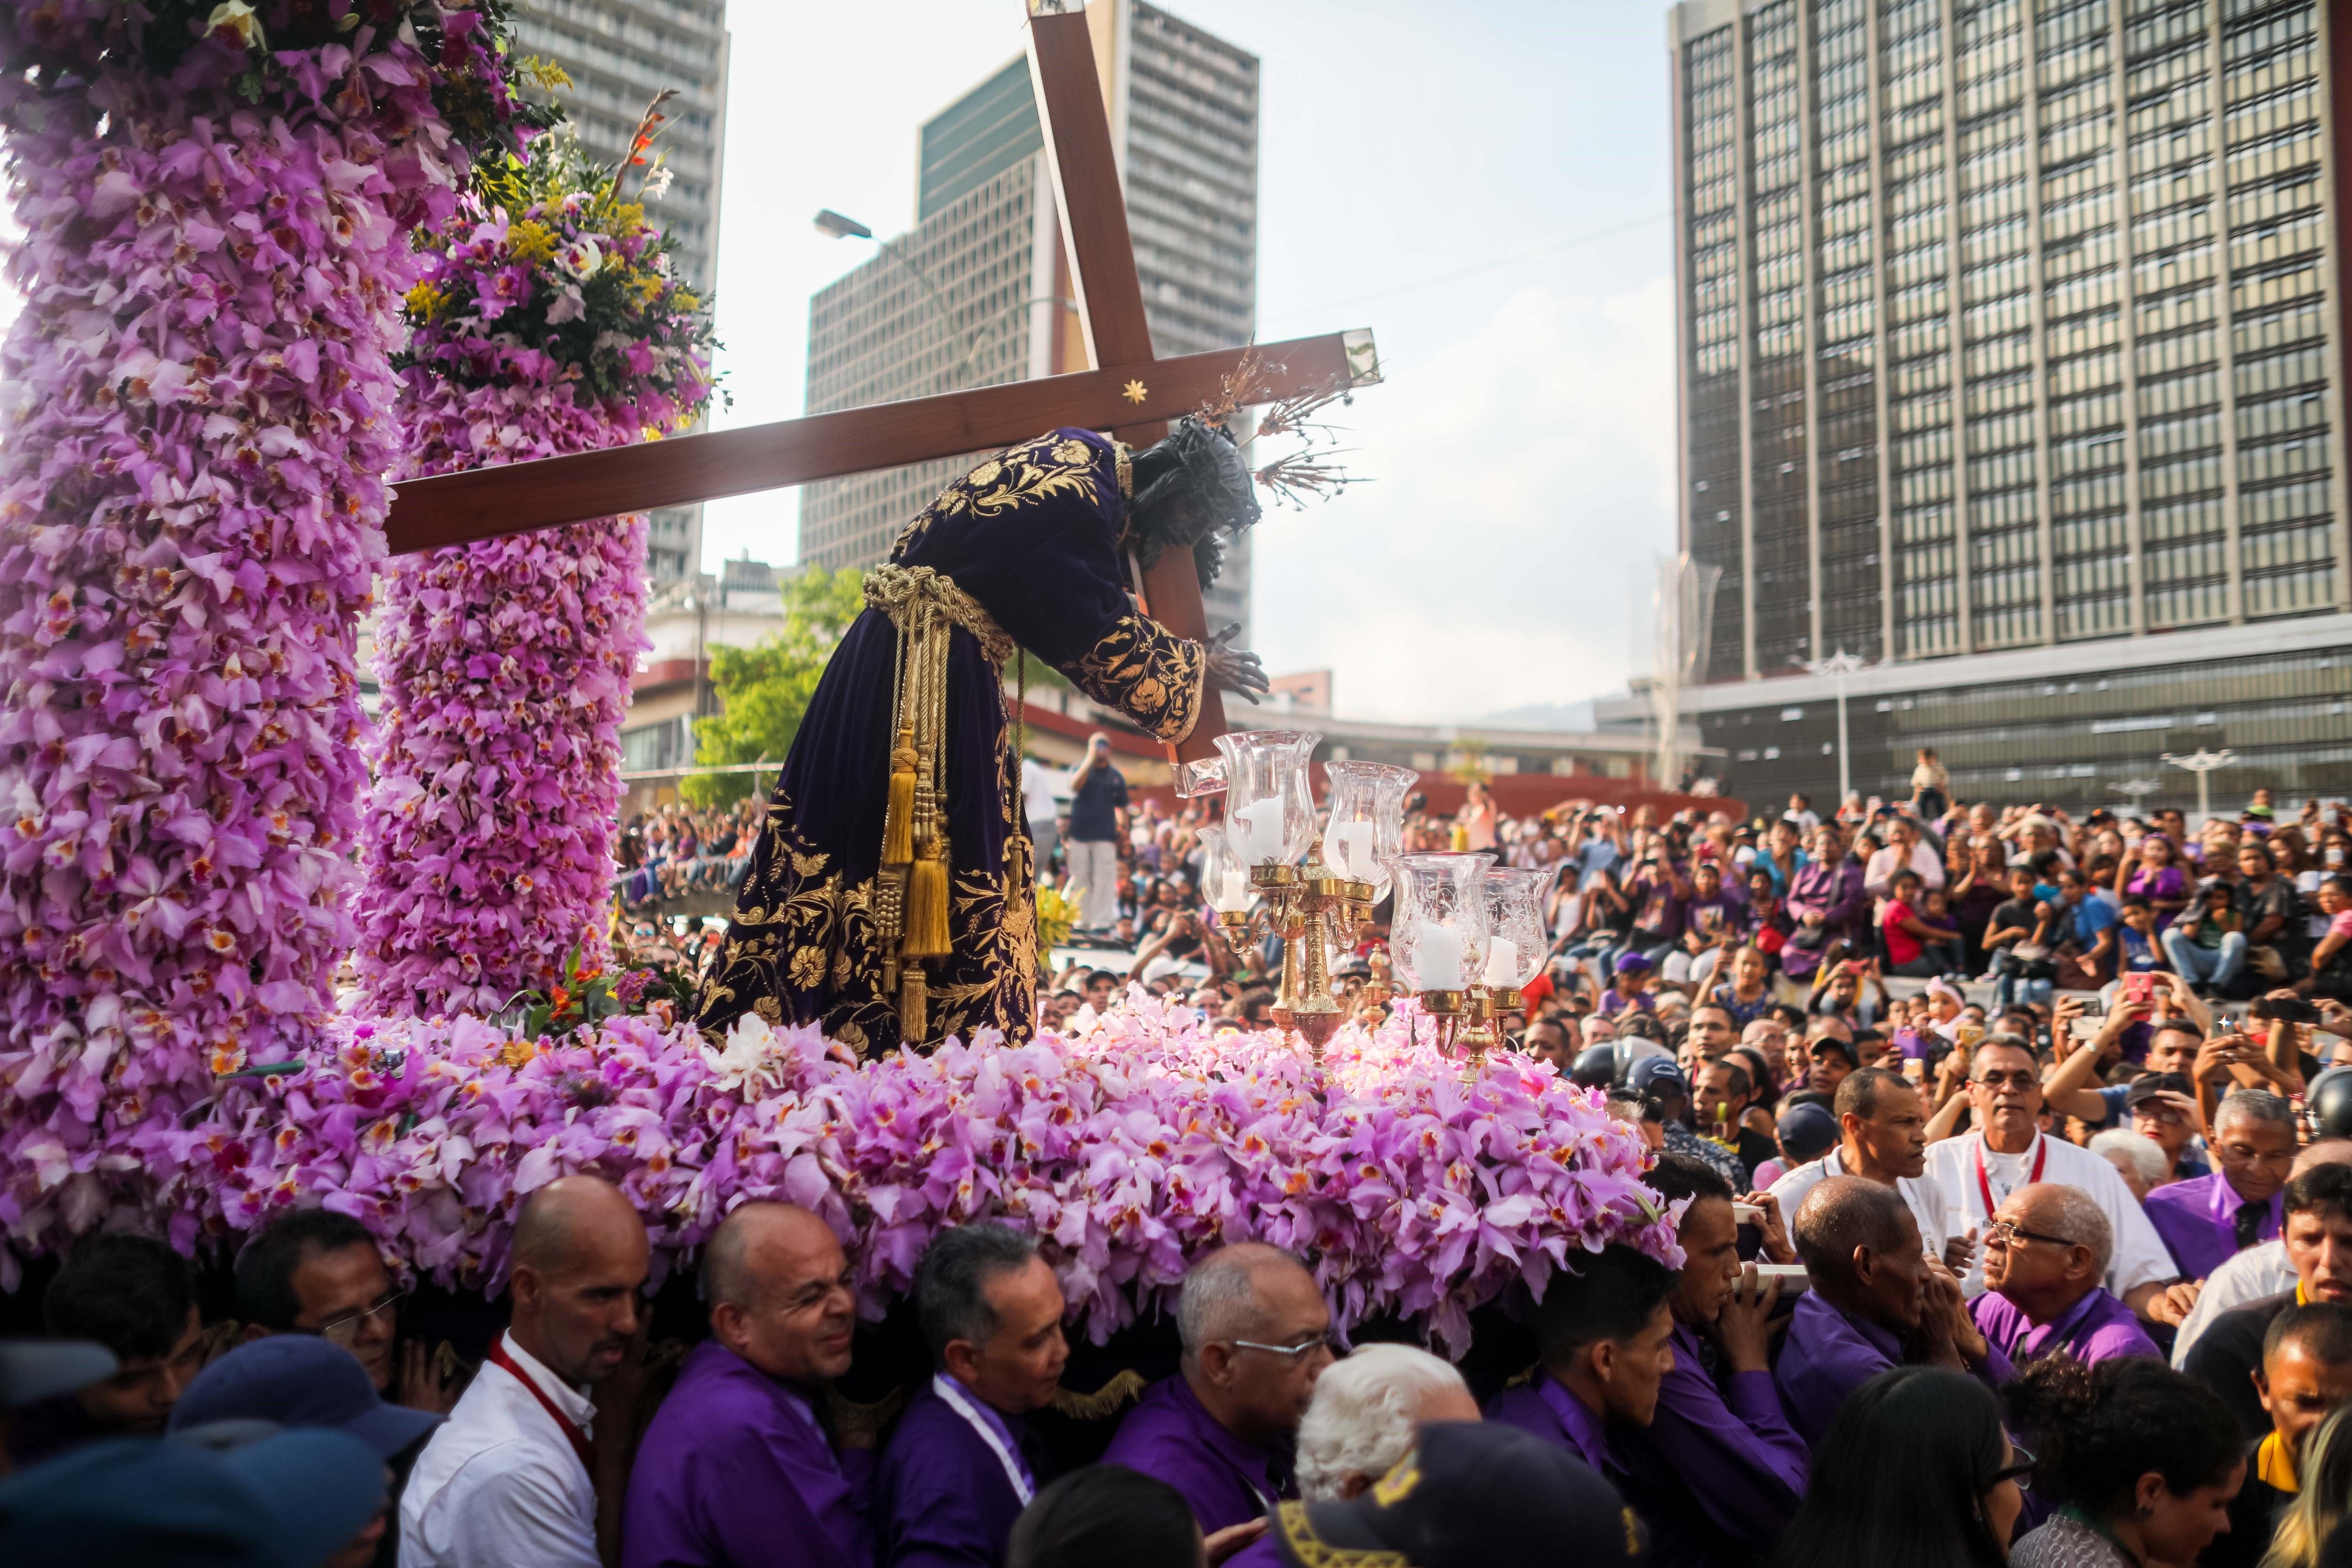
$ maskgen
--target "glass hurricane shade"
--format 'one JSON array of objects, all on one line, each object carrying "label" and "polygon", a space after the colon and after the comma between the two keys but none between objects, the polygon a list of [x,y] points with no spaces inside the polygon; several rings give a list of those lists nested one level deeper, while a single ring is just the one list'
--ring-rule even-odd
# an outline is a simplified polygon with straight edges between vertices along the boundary
[{"label": "glass hurricane shade", "polygon": [[1214,826],[1203,828],[1199,836],[1205,850],[1202,870],[1202,895],[1210,909],[1220,914],[1240,913],[1249,907],[1253,896],[1249,863],[1237,857],[1225,828]]},{"label": "glass hurricane shade", "polygon": [[1482,879],[1496,858],[1489,853],[1422,853],[1400,857],[1394,863],[1397,894],[1391,944],[1395,969],[1407,988],[1416,992],[1461,992],[1480,982],[1487,954],[1488,907]]},{"label": "glass hurricane shade", "polygon": [[1512,868],[1489,868],[1483,880],[1488,921],[1488,942],[1480,983],[1496,990],[1517,990],[1535,979],[1541,970],[1549,946],[1542,909],[1542,896],[1553,879],[1551,871]]},{"label": "glass hurricane shade", "polygon": [[1232,850],[1242,863],[1250,867],[1294,864],[1304,854],[1314,834],[1316,819],[1307,779],[1307,763],[1321,735],[1309,731],[1269,730],[1228,732],[1215,741],[1225,760],[1226,798],[1225,830]]},{"label": "glass hurricane shade", "polygon": [[1376,900],[1386,896],[1392,884],[1391,862],[1401,854],[1403,800],[1420,775],[1413,770],[1370,762],[1339,761],[1326,765],[1329,811],[1323,836],[1323,860],[1342,879],[1372,885]]}]

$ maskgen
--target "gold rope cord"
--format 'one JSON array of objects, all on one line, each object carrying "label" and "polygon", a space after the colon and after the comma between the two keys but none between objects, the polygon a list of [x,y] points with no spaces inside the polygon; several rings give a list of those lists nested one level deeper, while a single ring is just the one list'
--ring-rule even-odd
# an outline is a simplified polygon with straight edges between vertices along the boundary
[{"label": "gold rope cord", "polygon": [[888,616],[897,629],[890,778],[875,910],[887,986],[896,986],[901,1038],[915,1043],[927,1037],[928,977],[923,960],[947,956],[950,947],[949,911],[951,858],[946,826],[944,778],[948,668],[954,627],[971,634],[996,670],[1018,647],[970,595],[933,569],[887,564],[872,569],[864,584],[866,604]]}]

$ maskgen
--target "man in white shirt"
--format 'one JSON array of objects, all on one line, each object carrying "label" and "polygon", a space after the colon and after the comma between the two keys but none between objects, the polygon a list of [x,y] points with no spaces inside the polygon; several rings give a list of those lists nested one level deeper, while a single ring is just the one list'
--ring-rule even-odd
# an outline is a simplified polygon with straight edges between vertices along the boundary
[{"label": "man in white shirt", "polygon": [[[2162,1241],[2114,1166],[2100,1155],[2041,1133],[2037,1121],[2042,1103],[2038,1060],[2025,1040],[2013,1035],[1993,1035],[1976,1049],[1968,1090],[1975,1131],[1934,1143],[1927,1149],[1927,1173],[1942,1190],[1948,1221],[1971,1240],[1989,1228],[1991,1216],[2012,1191],[2034,1182],[2052,1182],[2081,1188],[2097,1203],[2115,1234],[2105,1288],[2147,1321],[2179,1324],[2195,1300],[2195,1288],[2177,1285],[2178,1270]],[[1984,1290],[1980,1258],[1971,1258],[1962,1284],[1971,1298]]]},{"label": "man in white shirt", "polygon": [[642,1217],[618,1189],[593,1176],[562,1177],[531,1194],[517,1221],[511,1249],[512,1324],[417,1460],[401,1500],[401,1568],[599,1568],[598,1484],[616,1491],[626,1467],[626,1430],[610,1430],[603,1446],[593,1440],[597,1407],[590,1391],[622,1370],[641,1321],[639,1294],[648,1273],[649,1246]]},{"label": "man in white shirt", "polygon": [[[2176,1332],[2171,1362],[2177,1369],[2184,1367],[2190,1348],[2219,1316],[2233,1309],[2295,1289],[2299,1279],[2294,1263],[2288,1256],[2284,1237],[2243,1249],[2216,1268],[2205,1282],[2195,1305]],[[2320,1164],[2352,1162],[2352,1140],[2325,1139],[2306,1146],[2296,1157],[2290,1177],[2297,1176]]]},{"label": "man in white shirt", "polygon": [[1021,785],[1025,818],[1034,848],[1033,875],[1043,876],[1059,843],[1057,793],[1067,788],[1067,773],[1049,768],[1034,756],[1024,756],[1022,761]]},{"label": "man in white shirt", "polygon": [[1925,1110],[1916,1089],[1901,1075],[1876,1068],[1851,1072],[1837,1087],[1834,1101],[1841,1134],[1840,1144],[1821,1158],[1790,1170],[1769,1189],[1783,1215],[1792,1215],[1807,1194],[1827,1176],[1854,1175],[1894,1189],[1903,1197],[1917,1223],[1926,1255],[1948,1259],[1956,1271],[1967,1266],[1968,1242],[1950,1235],[1942,1189],[1923,1175],[1927,1147]]},{"label": "man in white shirt", "polygon": [[1897,816],[1890,820],[1888,844],[1872,854],[1865,865],[1864,889],[1872,896],[1882,899],[1888,897],[1892,879],[1897,871],[1908,867],[1920,876],[1924,891],[1940,890],[1945,885],[1945,870],[1940,852],[1922,839],[1917,825],[1911,818]]}]

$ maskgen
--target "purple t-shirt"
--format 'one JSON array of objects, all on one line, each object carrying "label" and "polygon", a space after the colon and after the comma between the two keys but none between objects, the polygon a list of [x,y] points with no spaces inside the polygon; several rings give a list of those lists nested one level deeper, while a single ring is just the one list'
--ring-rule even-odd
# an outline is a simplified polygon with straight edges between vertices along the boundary
[{"label": "purple t-shirt", "polygon": [[2085,1364],[2121,1356],[2142,1356],[2162,1360],[2164,1355],[2126,1305],[2102,1288],[2095,1286],[2064,1312],[2048,1323],[2035,1324],[2017,1305],[1998,1292],[1987,1291],[1969,1303],[1970,1315],[1981,1334],[2019,1366],[2063,1349]]}]

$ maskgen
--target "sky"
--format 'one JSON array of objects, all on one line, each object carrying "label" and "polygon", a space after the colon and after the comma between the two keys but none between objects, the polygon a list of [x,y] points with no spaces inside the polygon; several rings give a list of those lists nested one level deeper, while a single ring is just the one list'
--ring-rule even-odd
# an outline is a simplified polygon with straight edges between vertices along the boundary
[{"label": "sky", "polygon": [[[1335,669],[1337,709],[1358,717],[1451,721],[1604,694],[1646,666],[1647,604],[1655,555],[1673,548],[1674,427],[1670,116],[1663,8],[1641,0],[1430,5],[1422,0],[1165,0],[1168,9],[1262,59],[1258,333],[1265,342],[1367,325],[1374,330],[1388,379],[1347,410],[1350,471],[1368,481],[1303,512],[1269,509],[1255,540],[1253,638],[1269,670]],[[740,0],[729,8],[733,38],[718,285],[720,364],[735,403],[719,427],[796,416],[803,409],[808,297],[875,253],[871,243],[825,238],[810,223],[819,207],[853,215],[886,238],[912,224],[918,125],[1023,49],[1019,0],[905,0],[892,8]],[[711,503],[706,511],[706,563],[745,553],[782,564],[793,558],[797,503],[784,492]]]}]

